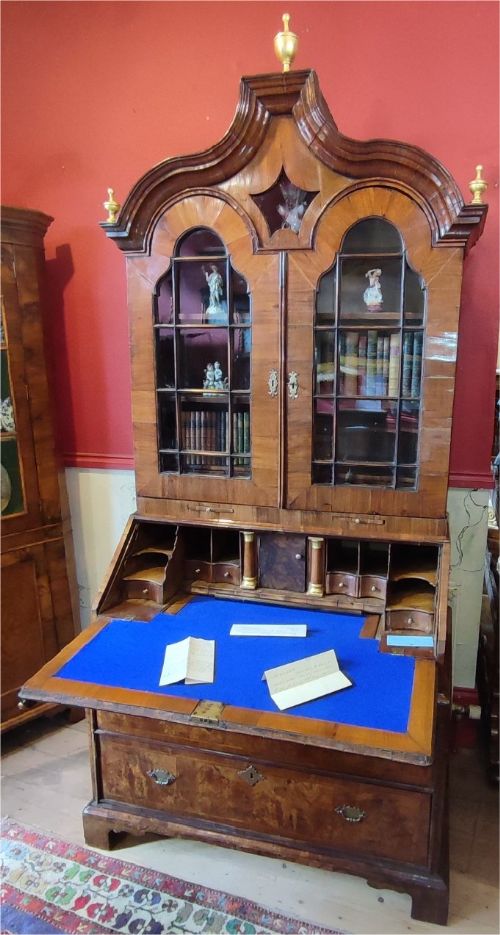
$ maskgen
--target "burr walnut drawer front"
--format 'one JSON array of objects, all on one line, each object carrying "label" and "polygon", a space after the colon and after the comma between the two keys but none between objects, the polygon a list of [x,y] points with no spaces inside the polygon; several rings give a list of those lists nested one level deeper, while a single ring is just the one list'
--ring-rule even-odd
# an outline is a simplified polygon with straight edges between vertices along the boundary
[{"label": "burr walnut drawer front", "polygon": [[230,583],[239,586],[240,584],[240,569],[239,564],[218,562],[213,564],[212,575],[212,583]]},{"label": "burr walnut drawer front", "polygon": [[356,574],[337,572],[327,572],[326,577],[326,593],[331,594],[345,594],[352,597],[357,597],[358,593],[358,584],[359,580]]},{"label": "burr walnut drawer front", "polygon": [[392,630],[404,630],[406,629],[417,630],[424,633],[431,633],[433,629],[433,623],[434,619],[433,614],[417,610],[407,609],[409,610],[387,610],[387,629]]},{"label": "burr walnut drawer front", "polygon": [[362,575],[360,578],[359,596],[363,598],[372,598],[374,597],[382,599],[386,597],[387,585],[387,579],[381,576],[371,575]]},{"label": "burr walnut drawer front", "polygon": [[164,813],[167,819],[202,820],[232,828],[237,832],[245,831],[334,848],[386,858],[397,858],[420,865],[426,864],[430,803],[428,793],[333,777],[322,773],[311,773],[193,748],[145,742],[101,734],[99,738],[103,799],[125,803]]}]

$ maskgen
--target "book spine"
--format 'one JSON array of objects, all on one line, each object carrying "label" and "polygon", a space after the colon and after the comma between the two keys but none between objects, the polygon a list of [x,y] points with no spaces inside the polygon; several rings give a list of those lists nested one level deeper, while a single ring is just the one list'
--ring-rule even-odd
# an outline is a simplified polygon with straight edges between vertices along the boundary
[{"label": "book spine", "polygon": [[[206,451],[208,447],[207,433],[208,429],[208,412],[204,410],[200,412],[200,448],[204,451]],[[202,456],[202,462],[204,459]]]},{"label": "book spine", "polygon": [[371,396],[376,394],[377,353],[377,332],[374,330],[369,330],[367,337],[367,356],[366,379],[366,391],[367,395]]},{"label": "book spine", "polygon": [[383,357],[384,347],[384,338],[382,334],[378,334],[377,337],[376,366],[376,391],[377,395],[384,395],[383,376],[383,369],[384,361]]},{"label": "book spine", "polygon": [[339,379],[339,393],[344,395],[345,371],[345,336],[344,332],[339,332],[338,337],[338,357]]},{"label": "book spine", "polygon": [[411,394],[412,369],[413,353],[413,332],[405,332],[403,340],[403,351],[402,374],[402,396],[407,397]]},{"label": "book spine", "polygon": [[[238,454],[238,442],[237,419],[237,413],[233,411],[232,420],[232,433],[233,437],[232,442],[232,446],[234,454]],[[234,465],[237,465],[240,461],[236,458],[234,458]]]},{"label": "book spine", "polygon": [[[238,412],[237,430],[238,434],[238,452],[243,454],[244,450],[243,422],[243,412]],[[239,458],[239,464],[241,465],[243,459]]]},{"label": "book spine", "polygon": [[390,335],[384,335],[383,342],[383,395],[387,396],[389,389],[389,374],[390,352]]},{"label": "book spine", "polygon": [[365,332],[359,335],[358,350],[358,395],[362,396],[367,394],[366,384],[367,376],[367,336]]},{"label": "book spine", "polygon": [[251,449],[250,448],[250,414],[247,410],[243,414],[243,450],[245,454],[249,454]]},{"label": "book spine", "polygon": [[414,336],[413,357],[412,366],[411,389],[411,394],[412,398],[417,398],[420,396],[421,386],[421,373],[422,357],[423,335],[421,332],[416,332]]},{"label": "book spine", "polygon": [[[195,413],[195,437],[194,444],[195,450],[199,451],[201,447],[201,414],[198,409]],[[201,457],[197,454],[195,457],[195,463],[200,466],[201,463]]]},{"label": "book spine", "polygon": [[358,380],[358,343],[359,337],[357,332],[349,331],[346,335],[345,370],[344,391],[344,395],[353,396],[357,396]]},{"label": "book spine", "polygon": [[400,353],[400,336],[397,332],[390,335],[389,364],[389,381],[388,392],[389,396],[394,397],[398,396],[399,392]]}]

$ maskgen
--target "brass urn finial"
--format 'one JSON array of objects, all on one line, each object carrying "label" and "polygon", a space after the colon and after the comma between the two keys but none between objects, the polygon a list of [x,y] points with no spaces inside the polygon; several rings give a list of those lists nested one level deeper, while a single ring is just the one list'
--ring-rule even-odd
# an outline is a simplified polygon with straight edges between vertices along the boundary
[{"label": "brass urn finial", "polygon": [[115,223],[117,218],[118,213],[121,206],[115,199],[114,194],[114,188],[107,188],[108,196],[108,200],[103,203],[103,206],[108,213],[108,216],[105,223]]},{"label": "brass urn finial", "polygon": [[297,35],[289,31],[289,25],[290,15],[286,12],[282,18],[284,27],[283,31],[277,33],[274,39],[274,48],[276,56],[283,63],[283,72],[288,72],[297,52],[298,43],[298,39]]},{"label": "brass urn finial", "polygon": [[483,166],[479,164],[476,168],[476,178],[469,183],[469,187],[473,195],[472,204],[475,205],[479,205],[483,204],[482,196],[488,186],[487,182],[482,177]]}]

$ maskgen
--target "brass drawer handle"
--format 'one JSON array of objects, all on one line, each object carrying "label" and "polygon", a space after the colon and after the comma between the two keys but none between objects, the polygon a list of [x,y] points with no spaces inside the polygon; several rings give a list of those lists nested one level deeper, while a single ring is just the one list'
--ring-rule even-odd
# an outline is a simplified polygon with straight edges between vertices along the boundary
[{"label": "brass drawer handle", "polygon": [[345,820],[350,823],[356,823],[361,822],[367,813],[357,806],[347,805],[335,807],[335,812],[341,816]]},{"label": "brass drawer handle", "polygon": [[172,773],[167,770],[161,769],[154,769],[147,772],[147,775],[152,778],[155,783],[159,785],[170,785],[174,783],[177,777]]}]

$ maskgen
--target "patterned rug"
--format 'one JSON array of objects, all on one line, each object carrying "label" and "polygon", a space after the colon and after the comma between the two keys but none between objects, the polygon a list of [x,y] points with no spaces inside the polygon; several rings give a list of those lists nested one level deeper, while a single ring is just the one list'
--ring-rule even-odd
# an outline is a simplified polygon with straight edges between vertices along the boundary
[{"label": "patterned rug", "polygon": [[170,933],[208,933],[230,935],[253,935],[257,933],[331,934],[333,930],[321,928],[281,915],[240,897],[210,889],[112,858],[6,819],[2,822],[1,933],[24,933],[32,935],[96,933],[126,933],[130,935],[166,935]]}]

